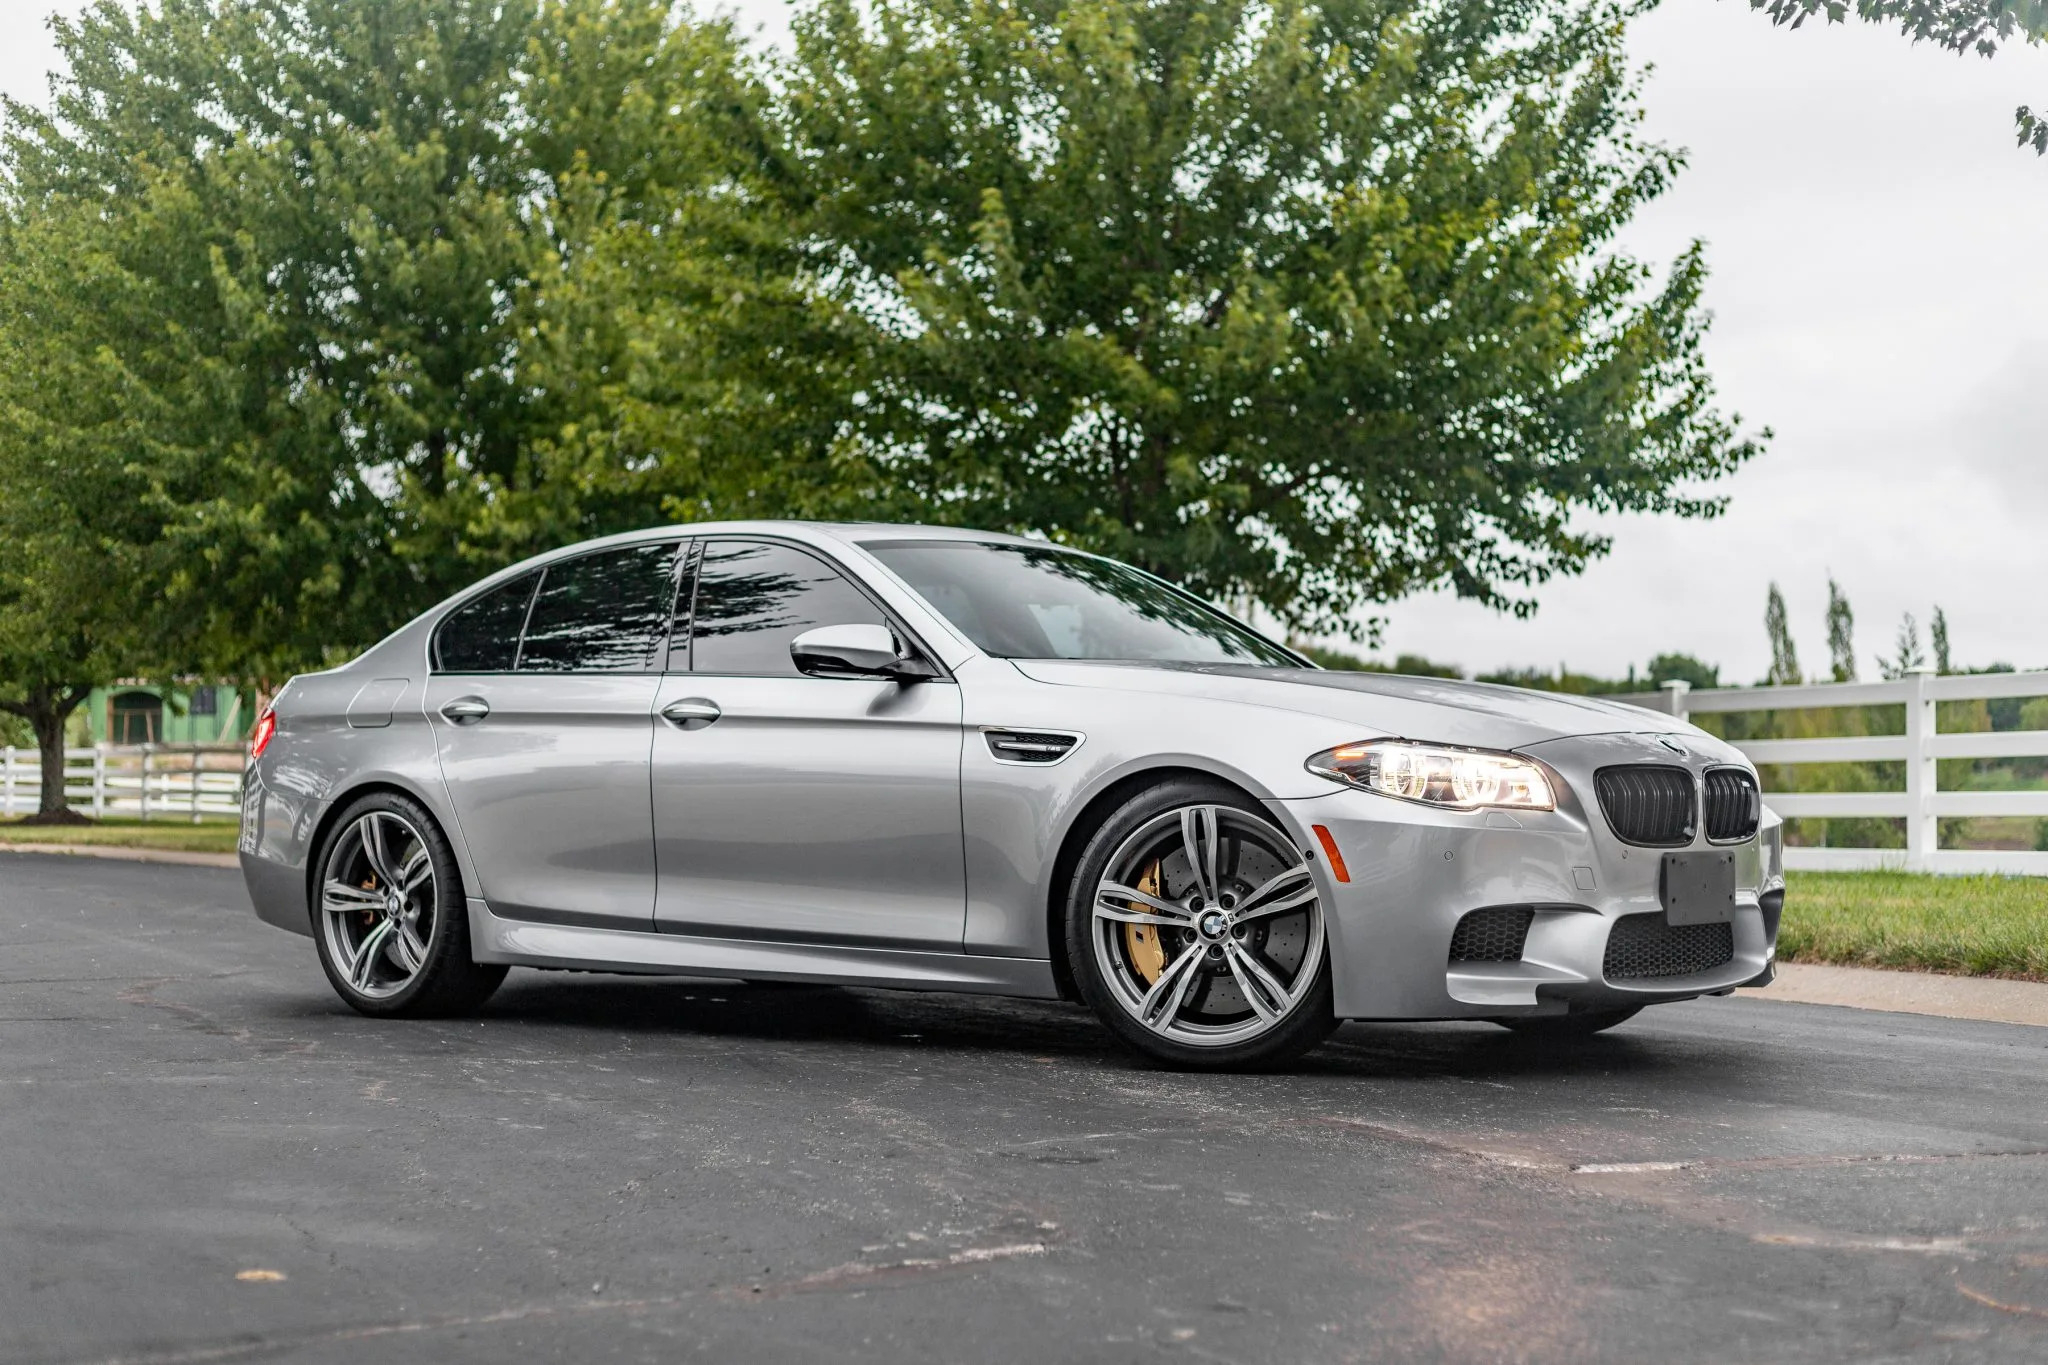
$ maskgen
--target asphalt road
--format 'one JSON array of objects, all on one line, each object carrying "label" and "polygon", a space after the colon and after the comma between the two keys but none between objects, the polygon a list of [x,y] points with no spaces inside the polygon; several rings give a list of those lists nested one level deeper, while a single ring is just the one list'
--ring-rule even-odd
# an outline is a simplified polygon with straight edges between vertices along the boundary
[{"label": "asphalt road", "polygon": [[1484,1025],[1350,1026],[1290,1074],[1207,1078],[1152,1070],[1125,1057],[1079,1009],[1037,1003],[516,972],[479,1020],[376,1024],[345,1011],[320,976],[309,941],[259,925],[231,872],[0,853],[0,1358],[9,1361],[835,1361],[1864,1360],[2042,1361],[2048,1349],[2048,1031],[1741,999],[1666,1007],[1586,1044],[1532,1043]]}]

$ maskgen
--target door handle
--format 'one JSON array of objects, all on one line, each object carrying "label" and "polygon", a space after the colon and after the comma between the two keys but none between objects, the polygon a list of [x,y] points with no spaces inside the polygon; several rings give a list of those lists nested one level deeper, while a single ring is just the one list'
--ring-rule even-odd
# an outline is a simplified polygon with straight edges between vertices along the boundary
[{"label": "door handle", "polygon": [[458,725],[478,721],[488,716],[491,710],[488,702],[479,697],[469,696],[451,700],[440,708],[441,714],[451,722]]},{"label": "door handle", "polygon": [[686,698],[672,702],[661,708],[660,713],[665,720],[681,729],[701,728],[719,719],[722,715],[722,709],[711,701],[701,698]]}]

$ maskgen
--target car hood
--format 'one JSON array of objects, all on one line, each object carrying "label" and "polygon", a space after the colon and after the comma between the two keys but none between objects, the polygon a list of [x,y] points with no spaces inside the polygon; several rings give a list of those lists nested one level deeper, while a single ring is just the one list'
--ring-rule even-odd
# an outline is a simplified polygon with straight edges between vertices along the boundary
[{"label": "car hood", "polygon": [[1358,726],[1360,738],[1389,736],[1498,749],[1515,749],[1563,737],[1617,733],[1663,734],[1695,731],[1683,721],[1630,704],[1590,697],[1455,680],[1372,673],[1230,665],[1047,660],[1013,660],[1018,671],[1041,683],[1146,694],[1201,697],[1322,716]]}]

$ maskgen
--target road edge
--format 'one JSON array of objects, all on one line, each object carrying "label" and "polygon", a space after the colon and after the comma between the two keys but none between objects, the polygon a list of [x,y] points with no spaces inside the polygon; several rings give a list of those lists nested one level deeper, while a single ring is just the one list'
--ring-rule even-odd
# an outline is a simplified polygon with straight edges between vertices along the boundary
[{"label": "road edge", "polygon": [[1777,964],[1775,981],[1770,986],[1742,989],[1739,994],[1749,998],[2022,1025],[2048,1027],[2048,983],[2008,979],[1782,961]]},{"label": "road edge", "polygon": [[185,850],[169,850],[110,845],[97,845],[0,841],[0,853],[11,852],[29,854],[92,857],[125,861],[146,862],[228,869],[239,869],[238,855]]}]

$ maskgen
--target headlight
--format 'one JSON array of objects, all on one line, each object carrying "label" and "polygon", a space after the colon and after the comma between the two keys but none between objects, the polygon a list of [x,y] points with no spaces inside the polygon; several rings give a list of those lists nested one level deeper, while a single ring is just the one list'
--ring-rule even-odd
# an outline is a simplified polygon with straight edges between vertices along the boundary
[{"label": "headlight", "polygon": [[1330,779],[1391,796],[1456,809],[1491,807],[1536,810],[1554,810],[1554,796],[1546,776],[1536,764],[1513,754],[1397,740],[1377,740],[1339,746],[1308,759],[1307,770]]}]

